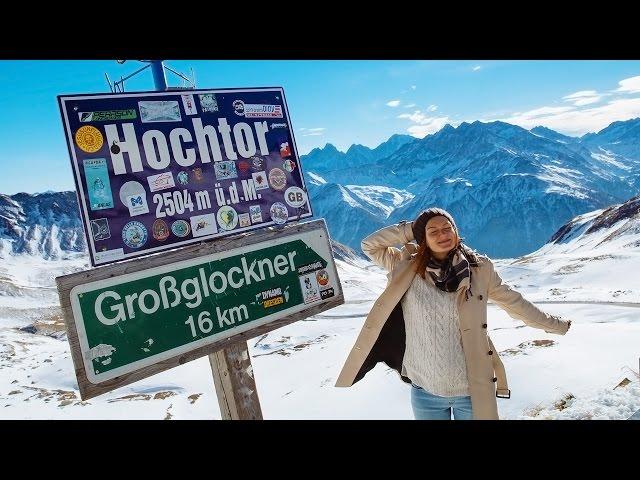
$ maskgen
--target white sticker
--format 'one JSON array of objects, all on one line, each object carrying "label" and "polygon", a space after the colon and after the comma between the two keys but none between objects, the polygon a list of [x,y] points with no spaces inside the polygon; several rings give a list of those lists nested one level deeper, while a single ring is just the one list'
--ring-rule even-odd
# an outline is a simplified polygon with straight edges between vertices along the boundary
[{"label": "white sticker", "polygon": [[197,114],[197,110],[196,108],[193,94],[185,94],[181,95],[184,108],[186,114],[189,115],[193,115]]},{"label": "white sticker", "polygon": [[308,274],[300,277],[300,283],[303,295],[304,303],[310,303],[321,300],[320,291],[317,281],[315,272]]},{"label": "white sticker", "polygon": [[300,188],[296,186],[290,186],[285,192],[284,199],[287,204],[292,207],[297,208],[301,207],[307,203],[307,196],[305,191]]},{"label": "white sticker", "polygon": [[252,173],[252,176],[256,190],[268,189],[269,187],[268,181],[267,178],[265,171],[259,171],[261,172],[256,172]]},{"label": "white sticker", "polygon": [[250,214],[252,223],[256,224],[257,223],[262,223],[263,221],[260,205],[252,205],[254,206],[250,206]]},{"label": "white sticker", "polygon": [[172,171],[159,174],[147,177],[151,193],[152,192],[160,191],[162,190],[175,187],[175,184]]},{"label": "white sticker", "polygon": [[140,115],[142,123],[163,122],[168,122],[181,121],[181,116],[178,101],[139,101],[138,106],[140,111]]},{"label": "white sticker", "polygon": [[124,252],[122,247],[117,249],[102,251],[95,252],[95,255],[94,255],[96,263],[100,263],[108,261],[113,260],[124,258]]},{"label": "white sticker", "polygon": [[238,224],[238,215],[236,211],[233,207],[229,206],[223,206],[218,210],[217,215],[217,219],[220,226],[223,230],[233,230]]},{"label": "white sticker", "polygon": [[243,213],[238,215],[239,222],[239,226],[242,227],[246,227],[251,225],[251,222],[249,213]]},{"label": "white sticker", "polygon": [[209,214],[190,217],[191,229],[193,233],[193,237],[205,236],[206,235],[214,234],[218,232],[217,227],[215,215],[213,213]]},{"label": "white sticker", "polygon": [[129,210],[130,216],[134,216],[146,213],[149,213],[148,203],[147,203],[145,187],[140,183],[136,181],[130,181],[123,184],[120,189],[119,196],[121,201]]},{"label": "white sticker", "polygon": [[149,208],[146,199],[146,195],[136,194],[138,195],[131,195],[127,197],[127,205],[131,217],[143,214],[149,213]]}]

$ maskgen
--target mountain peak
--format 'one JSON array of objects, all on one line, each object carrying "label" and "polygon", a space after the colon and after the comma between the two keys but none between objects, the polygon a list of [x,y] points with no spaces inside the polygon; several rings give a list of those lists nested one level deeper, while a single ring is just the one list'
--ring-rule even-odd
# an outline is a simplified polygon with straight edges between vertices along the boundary
[{"label": "mountain peak", "polygon": [[330,143],[326,143],[322,150],[328,153],[329,152],[338,152],[338,150],[334,145]]},{"label": "mountain peak", "polygon": [[[636,117],[625,121],[615,121],[610,124],[596,133],[588,133],[582,136],[580,140],[584,143],[590,145],[607,145],[607,149],[613,146],[612,150],[617,153],[627,156],[635,154],[632,152],[624,151],[626,146],[631,145],[632,150],[636,149],[639,142],[638,138],[640,134],[640,118]],[[618,147],[614,146],[622,142],[622,151],[617,151]]]},{"label": "mountain peak", "polygon": [[395,134],[391,135],[387,141],[387,142],[391,141],[404,140],[412,140],[415,138],[410,135],[402,134]]},{"label": "mountain peak", "polygon": [[324,147],[316,147],[311,150],[306,156],[311,158],[319,156],[331,155],[342,154],[334,145],[330,143],[326,143]]},{"label": "mountain peak", "polygon": [[607,131],[615,129],[622,126],[633,127],[640,123],[640,117],[634,118],[622,121],[615,121],[606,127],[597,132],[597,136]]},{"label": "mountain peak", "polygon": [[565,135],[564,135],[556,131],[544,126],[539,125],[531,129],[530,128],[530,132],[537,136],[551,140],[558,141],[562,143],[575,142],[579,139]]},{"label": "mountain peak", "polygon": [[360,144],[352,144],[349,148],[346,153],[348,155],[356,153],[369,152],[372,150],[370,148]]}]

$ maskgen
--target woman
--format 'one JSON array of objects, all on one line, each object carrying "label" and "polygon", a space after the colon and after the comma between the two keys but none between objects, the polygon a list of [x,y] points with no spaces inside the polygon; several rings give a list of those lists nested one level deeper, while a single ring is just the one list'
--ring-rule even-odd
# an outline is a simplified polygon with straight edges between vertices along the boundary
[{"label": "woman", "polygon": [[[543,312],[502,281],[489,257],[475,253],[462,243],[453,217],[443,209],[431,208],[422,212],[414,222],[402,222],[382,229],[362,240],[362,249],[373,261],[388,270],[388,285],[374,304],[338,378],[335,386],[348,387],[357,382],[381,360],[399,373],[402,380],[412,384],[411,401],[415,419],[450,419],[452,412],[455,419],[498,419],[497,398],[510,398],[504,367],[487,333],[487,301],[491,299],[512,317],[549,333],[564,335],[572,322]],[[402,249],[395,248],[402,243]]]}]

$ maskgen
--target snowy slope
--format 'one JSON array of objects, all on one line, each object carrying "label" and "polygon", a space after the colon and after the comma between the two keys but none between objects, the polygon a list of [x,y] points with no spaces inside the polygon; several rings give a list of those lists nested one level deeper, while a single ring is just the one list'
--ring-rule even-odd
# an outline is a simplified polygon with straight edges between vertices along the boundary
[{"label": "snowy slope", "polygon": [[[38,418],[73,419],[77,418],[122,419],[214,419],[220,417],[208,360],[202,358],[84,402],[80,401],[68,345],[55,300],[53,276],[88,267],[84,258],[55,262],[14,257],[15,263],[3,264],[2,276],[19,289],[17,294],[0,296],[0,419]],[[573,303],[581,298],[581,292],[570,290],[559,303],[540,303],[540,309],[574,320],[571,329],[566,336],[551,335],[512,319],[499,307],[489,304],[489,332],[505,364],[512,392],[512,399],[498,401],[501,418],[512,419],[569,418],[625,419],[640,407],[640,388],[636,377],[640,338],[637,304],[618,305]],[[248,342],[264,417],[268,419],[411,419],[409,389],[392,370],[381,363],[361,381],[351,388],[333,388],[338,374],[374,301],[386,284],[385,272],[378,267],[353,257],[350,261],[336,260],[347,303],[341,306],[287,326]],[[610,300],[610,290],[627,288],[623,283],[636,274],[631,268],[603,285],[588,276],[581,281],[580,272],[574,274],[575,285],[582,283],[593,299]],[[526,297],[533,299],[551,273],[544,272],[553,265],[535,262],[527,264]],[[521,265],[498,266],[504,279],[516,280],[522,274]],[[621,265],[614,259],[601,259],[602,270]],[[555,271],[567,264],[559,254]],[[614,389],[626,377],[630,383]],[[44,292],[42,297],[34,294],[37,289]],[[535,274],[536,264],[544,271]]]},{"label": "snowy slope", "polygon": [[592,302],[640,302],[640,276],[634,273],[640,271],[640,197],[635,197],[624,203],[580,215],[561,227],[543,247],[521,258],[498,260],[507,278],[533,298],[537,300],[555,301],[568,299]]}]

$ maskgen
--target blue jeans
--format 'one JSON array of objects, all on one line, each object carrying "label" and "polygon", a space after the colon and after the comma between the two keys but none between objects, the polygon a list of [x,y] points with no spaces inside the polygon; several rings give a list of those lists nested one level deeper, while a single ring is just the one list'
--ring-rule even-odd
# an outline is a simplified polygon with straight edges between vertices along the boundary
[{"label": "blue jeans", "polygon": [[469,420],[473,419],[471,400],[470,396],[444,397],[432,394],[412,383],[411,390],[411,402],[414,415],[417,420],[451,420],[452,412],[455,420]]}]

